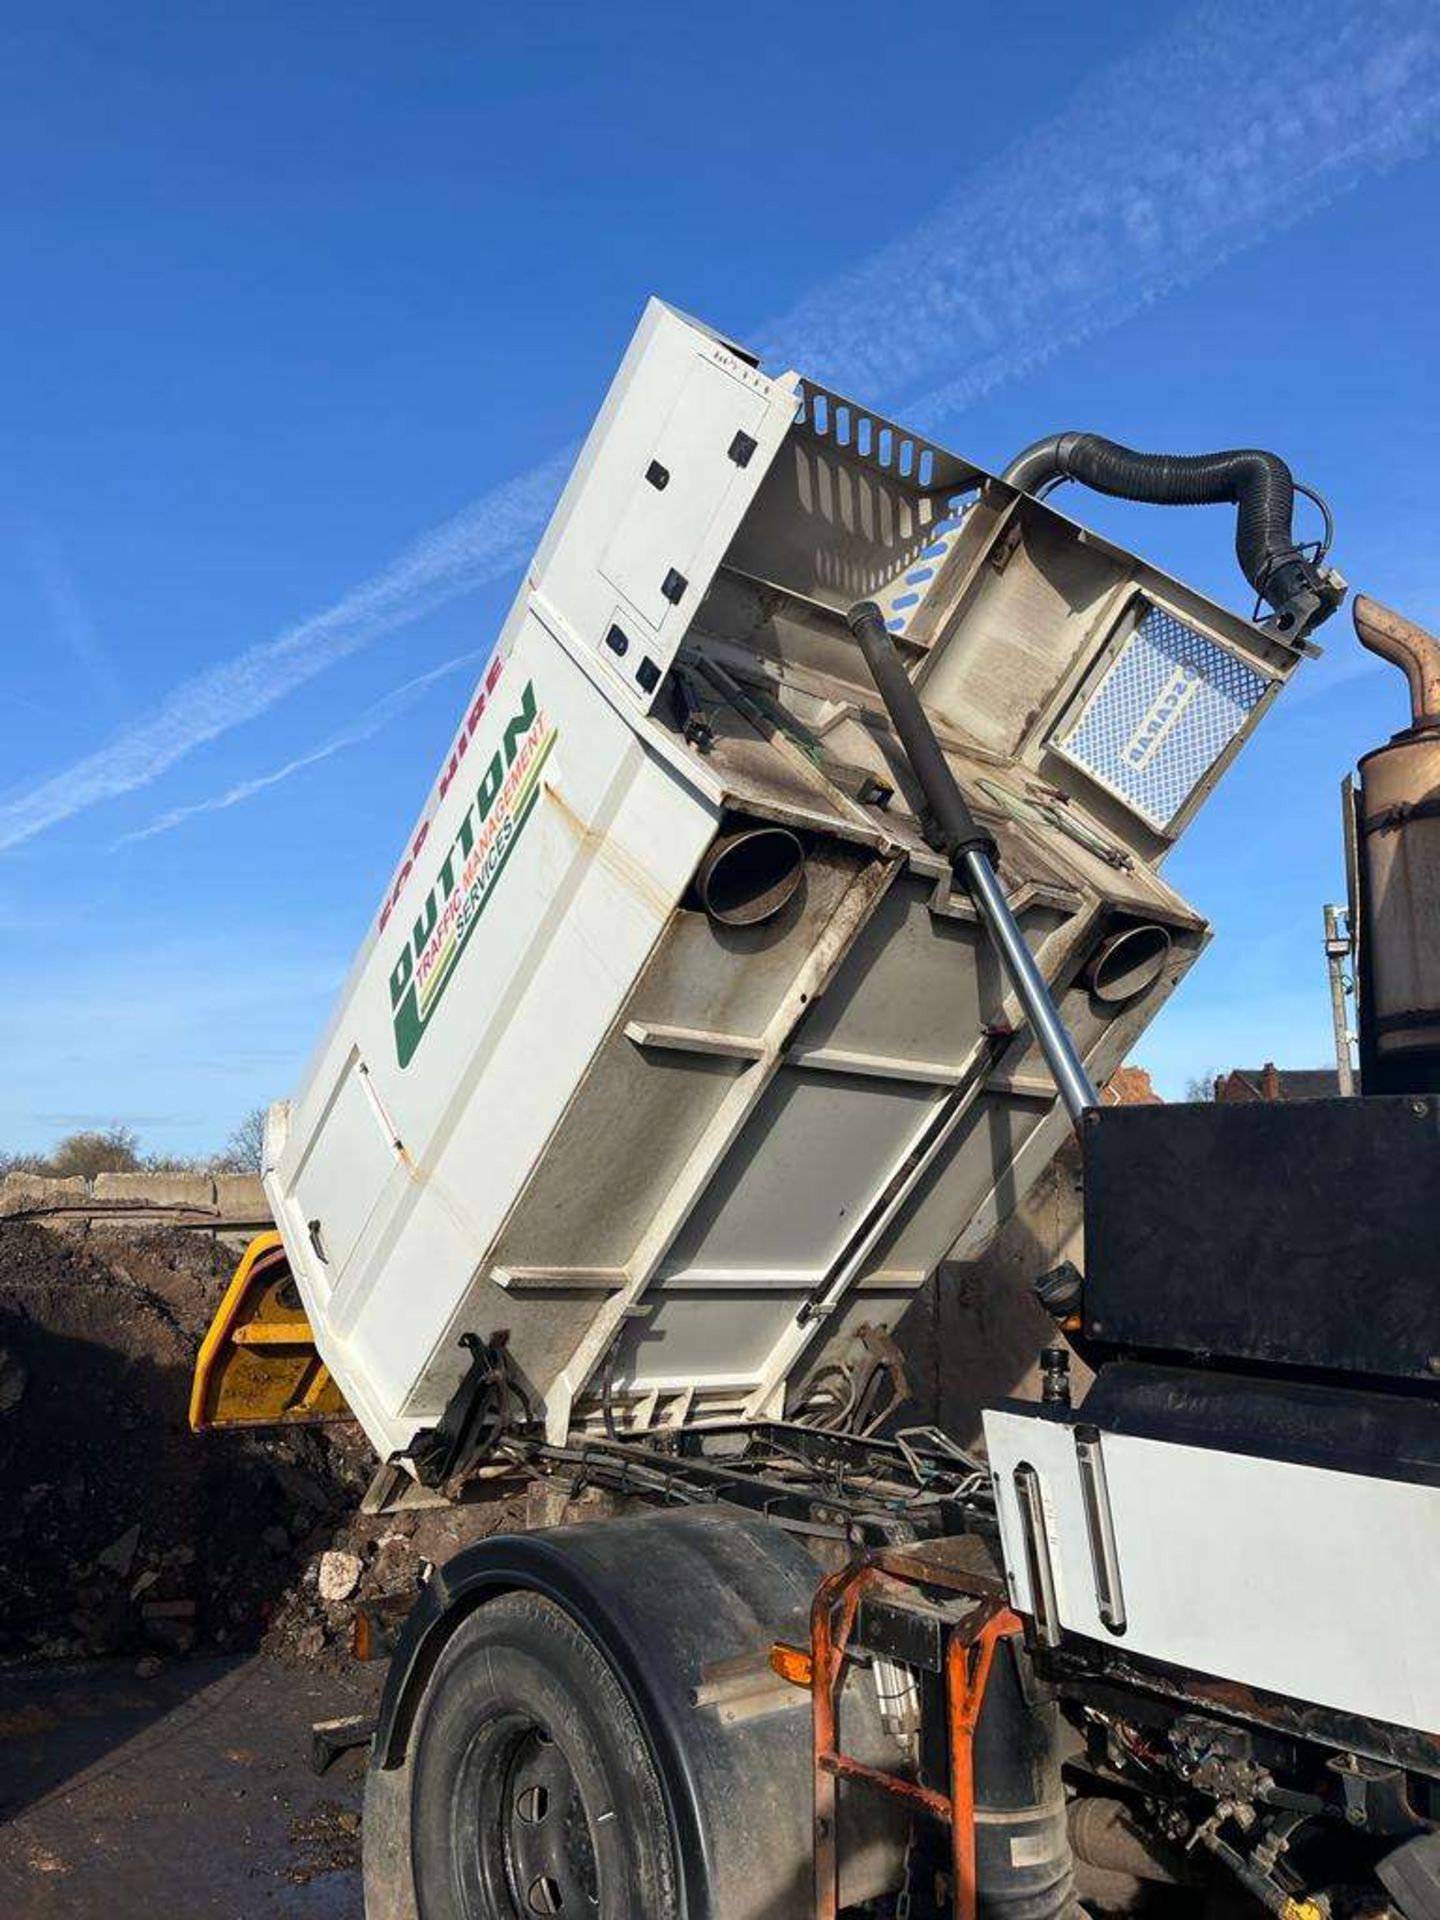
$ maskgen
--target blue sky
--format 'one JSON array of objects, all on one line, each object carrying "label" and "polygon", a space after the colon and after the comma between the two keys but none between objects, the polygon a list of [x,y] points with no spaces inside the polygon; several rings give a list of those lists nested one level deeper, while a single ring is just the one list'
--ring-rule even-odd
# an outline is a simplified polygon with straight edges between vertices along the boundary
[{"label": "blue sky", "polygon": [[[919,426],[989,466],[1043,430],[1082,425],[1149,448],[1272,444],[1335,504],[1338,564],[1360,588],[1440,622],[1433,446],[1440,414],[1433,336],[1440,295],[1440,18],[1427,0],[1078,7],[1027,0],[940,15],[877,5],[549,5],[98,6],[10,7],[0,28],[0,157],[6,194],[4,435],[0,437],[0,1005],[0,1146],[42,1146],[71,1126],[124,1119],[157,1150],[208,1151],[247,1108],[290,1090],[419,805],[563,468],[651,291]],[[1346,618],[1325,629],[1326,659],[1306,669],[1175,855],[1170,876],[1217,924],[1217,942],[1139,1052],[1171,1094],[1201,1069],[1270,1058],[1298,1066],[1328,1058],[1319,908],[1341,890],[1336,791],[1343,770],[1404,719],[1401,683],[1356,650]],[[1240,607],[1228,514],[1149,514],[1074,494],[1065,505]]]}]

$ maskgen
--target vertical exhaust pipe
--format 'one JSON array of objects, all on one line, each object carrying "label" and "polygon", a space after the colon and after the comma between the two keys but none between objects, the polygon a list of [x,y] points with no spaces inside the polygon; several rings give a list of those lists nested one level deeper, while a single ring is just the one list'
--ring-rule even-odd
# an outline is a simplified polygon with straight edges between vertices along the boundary
[{"label": "vertical exhaust pipe", "polygon": [[1098,1104],[1098,1096],[1012,912],[996,874],[994,841],[975,821],[914,688],[895,651],[881,611],[874,602],[864,601],[851,608],[847,622],[860,646],[940,834],[955,875],[970,894],[1038,1044],[1073,1125],[1077,1127],[1084,1112]]},{"label": "vertical exhaust pipe", "polygon": [[1440,638],[1372,599],[1361,596],[1354,602],[1353,617],[1361,645],[1404,671],[1410,691],[1411,725],[1360,760],[1361,796],[1359,825],[1362,925],[1359,998],[1362,1088],[1367,1094],[1440,1093],[1440,959],[1435,945],[1435,904],[1440,895]]},{"label": "vertical exhaust pipe", "polygon": [[1353,608],[1353,620],[1360,643],[1376,655],[1402,668],[1410,688],[1413,728],[1422,729],[1440,726],[1440,640],[1418,625],[1368,596],[1357,596]]}]

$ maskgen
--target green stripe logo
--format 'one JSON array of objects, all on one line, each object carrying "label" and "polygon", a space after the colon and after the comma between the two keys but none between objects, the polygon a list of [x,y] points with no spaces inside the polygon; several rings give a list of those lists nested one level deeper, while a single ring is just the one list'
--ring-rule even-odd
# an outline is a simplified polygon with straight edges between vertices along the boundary
[{"label": "green stripe logo", "polygon": [[398,1063],[403,1070],[411,1062],[538,801],[541,774],[558,734],[536,702],[534,683],[529,681],[494,750],[390,974],[390,994]]}]

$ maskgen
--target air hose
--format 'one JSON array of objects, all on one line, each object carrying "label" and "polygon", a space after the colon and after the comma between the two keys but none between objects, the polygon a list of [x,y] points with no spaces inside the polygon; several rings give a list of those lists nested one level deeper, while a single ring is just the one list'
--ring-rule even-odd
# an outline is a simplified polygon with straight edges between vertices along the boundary
[{"label": "air hose", "polygon": [[1002,1641],[996,1652],[976,1732],[974,1755],[975,1822],[978,1911],[983,1920],[1086,1920],[1077,1898],[1060,1756],[1060,1720],[1054,1701],[1036,1687],[1026,1654],[1011,1641]]},{"label": "air hose", "polygon": [[1033,493],[1061,480],[1074,480],[1104,494],[1151,504],[1187,506],[1232,503],[1237,507],[1236,549],[1241,569],[1259,596],[1275,610],[1277,630],[1296,642],[1335,611],[1345,591],[1337,576],[1296,544],[1292,527],[1296,486],[1288,465],[1273,452],[1239,449],[1196,455],[1142,454],[1096,434],[1065,432],[1039,440],[1012,460],[1002,477],[1021,491]]}]

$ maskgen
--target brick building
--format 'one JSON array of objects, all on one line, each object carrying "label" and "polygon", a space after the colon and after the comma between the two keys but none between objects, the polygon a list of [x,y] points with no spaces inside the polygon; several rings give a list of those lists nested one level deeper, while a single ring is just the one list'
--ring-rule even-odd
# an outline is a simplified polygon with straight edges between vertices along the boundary
[{"label": "brick building", "polygon": [[1272,1061],[1259,1068],[1236,1068],[1216,1079],[1213,1098],[1222,1102],[1290,1102],[1300,1100],[1338,1097],[1340,1092],[1338,1073],[1333,1069],[1279,1069]]}]

